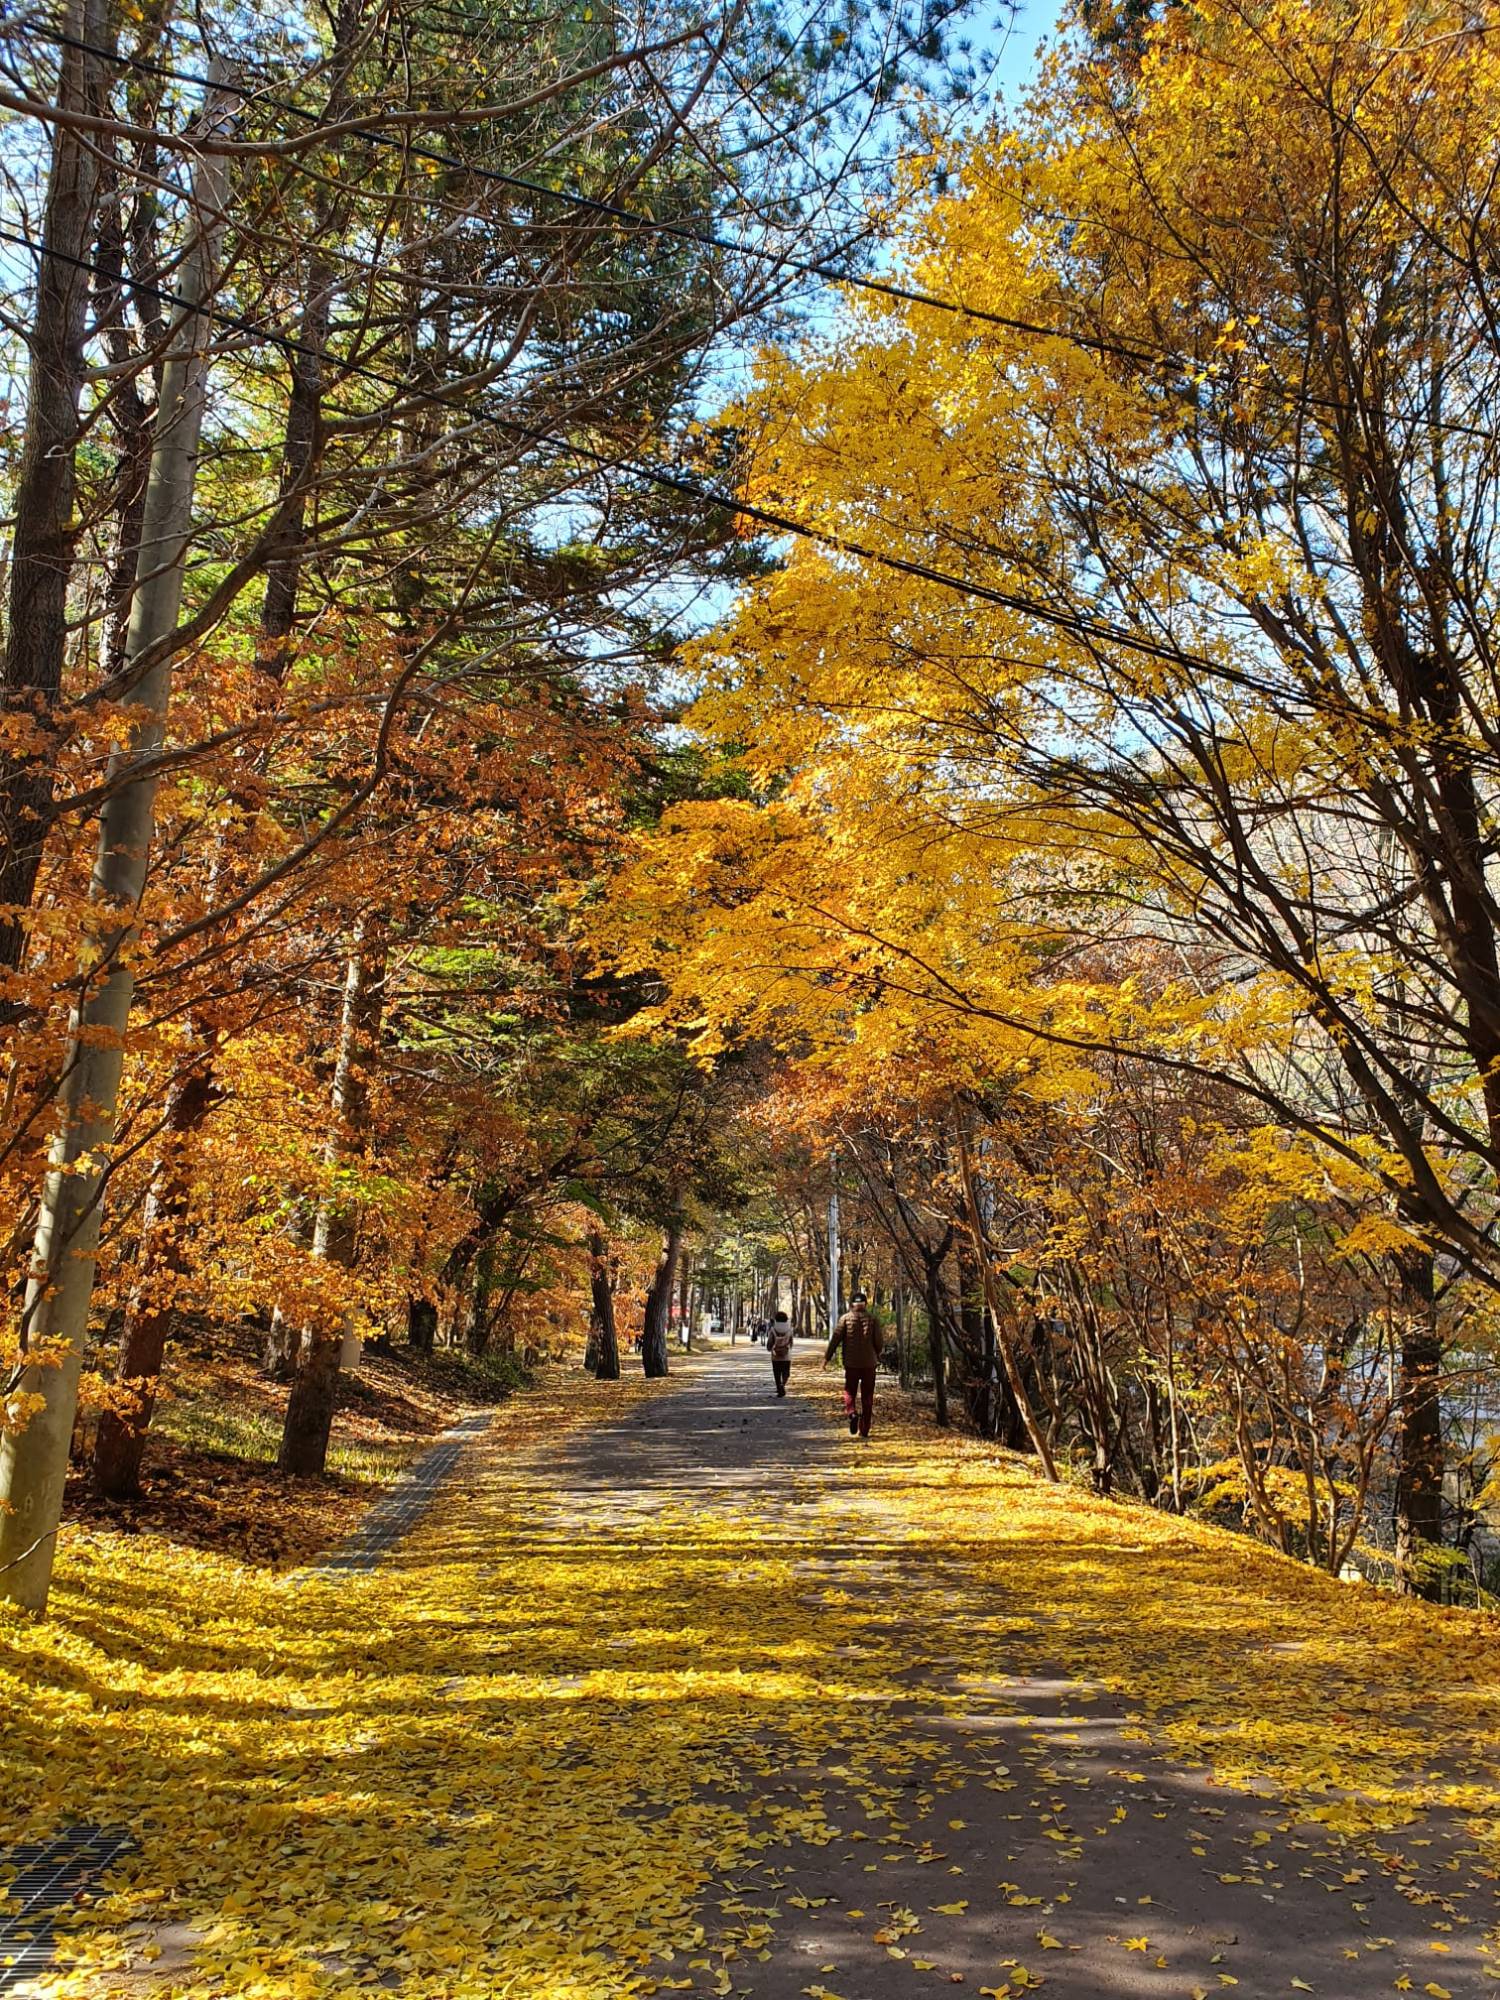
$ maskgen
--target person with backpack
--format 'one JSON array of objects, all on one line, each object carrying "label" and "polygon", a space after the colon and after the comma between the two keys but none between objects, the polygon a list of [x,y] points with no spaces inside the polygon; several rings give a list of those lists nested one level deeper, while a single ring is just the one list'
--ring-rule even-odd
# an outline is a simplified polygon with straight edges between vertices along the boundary
[{"label": "person with backpack", "polygon": [[768,1328],[766,1338],[772,1365],[773,1379],[777,1396],[786,1396],[792,1357],[794,1332],[791,1320],[786,1310],[778,1310]]},{"label": "person with backpack", "polygon": [[838,1322],[825,1350],[824,1369],[830,1365],[836,1353],[842,1350],[845,1375],[844,1403],[851,1436],[857,1433],[862,1441],[868,1441],[872,1419],[876,1375],[885,1337],[881,1324],[869,1307],[867,1294],[858,1291],[852,1298],[850,1309]]}]

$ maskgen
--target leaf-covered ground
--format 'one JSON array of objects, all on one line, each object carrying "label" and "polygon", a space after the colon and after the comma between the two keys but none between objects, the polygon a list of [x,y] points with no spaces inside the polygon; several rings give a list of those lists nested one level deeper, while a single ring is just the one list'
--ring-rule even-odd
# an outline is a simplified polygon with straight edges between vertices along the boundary
[{"label": "leaf-covered ground", "polygon": [[1036,1485],[1022,1468],[903,1419],[863,1450],[841,1433],[826,1384],[800,1356],[789,1402],[769,1399],[762,1355],[708,1356],[665,1387],[559,1384],[507,1407],[423,1526],[378,1575],[312,1583],[148,1536],[77,1532],[66,1547],[51,1621],[4,1627],[4,1792],[16,1841],[74,1819],[135,1828],[139,1846],[71,1927],[47,1991],[70,1995],[286,1996],[394,1992],[417,2000],[601,2000],[660,1991],[879,2000],[934,1992],[1133,1996],[1494,1992],[1500,1824],[1500,1651],[1494,1624],[1323,1581],[1227,1535]]},{"label": "leaf-covered ground", "polygon": [[420,1358],[406,1351],[367,1349],[360,1370],[340,1377],[336,1426],[327,1480],[289,1483],[275,1471],[286,1393],[261,1367],[259,1336],[249,1329],[215,1325],[175,1344],[171,1381],[148,1438],[140,1499],[124,1506],[99,1499],[80,1476],[69,1482],[67,1518],[233,1555],[247,1563],[286,1567],[303,1561],[349,1530],[372,1499],[452,1423],[502,1399],[513,1383],[502,1370],[446,1354]]}]

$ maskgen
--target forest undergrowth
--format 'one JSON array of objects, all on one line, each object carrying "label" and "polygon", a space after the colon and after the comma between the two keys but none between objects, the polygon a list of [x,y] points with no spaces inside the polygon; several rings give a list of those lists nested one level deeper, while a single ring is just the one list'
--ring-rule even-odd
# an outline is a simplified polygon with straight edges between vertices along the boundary
[{"label": "forest undergrowth", "polygon": [[329,1455],[328,1478],[290,1482],[276,1470],[285,1388],[267,1375],[254,1333],[215,1324],[180,1342],[173,1378],[146,1449],[141,1493],[128,1501],[113,1501],[94,1492],[81,1466],[69,1481],[67,1519],[152,1536],[280,1569],[302,1563],[349,1531],[372,1500],[430,1447],[446,1427],[499,1402],[528,1379],[510,1355],[477,1361],[458,1353],[414,1357],[398,1348],[366,1350],[358,1370],[341,1375],[338,1390],[338,1434]]}]

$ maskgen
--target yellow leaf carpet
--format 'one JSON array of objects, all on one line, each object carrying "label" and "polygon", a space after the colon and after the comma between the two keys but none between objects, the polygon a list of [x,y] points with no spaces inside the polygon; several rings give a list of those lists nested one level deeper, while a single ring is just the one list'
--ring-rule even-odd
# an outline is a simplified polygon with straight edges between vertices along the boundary
[{"label": "yellow leaf carpet", "polygon": [[885,1394],[870,1447],[843,1437],[829,1391],[800,1356],[789,1402],[771,1403],[763,1356],[694,1359],[669,1385],[557,1383],[505,1410],[412,1535],[373,1576],[272,1575],[152,1537],[75,1530],[62,1550],[51,1618],[3,1626],[7,1846],[75,1821],[132,1828],[137,1846],[66,1923],[43,1993],[278,2000],[390,1991],[417,2000],[595,2000],[668,1991],[867,2000],[961,1987],[1010,1999],[1050,1983],[1060,1996],[1493,1991],[1500,1789],[1500,1627],[1324,1580],[1223,1533],[1039,1485],[1020,1463],[939,1435]]}]

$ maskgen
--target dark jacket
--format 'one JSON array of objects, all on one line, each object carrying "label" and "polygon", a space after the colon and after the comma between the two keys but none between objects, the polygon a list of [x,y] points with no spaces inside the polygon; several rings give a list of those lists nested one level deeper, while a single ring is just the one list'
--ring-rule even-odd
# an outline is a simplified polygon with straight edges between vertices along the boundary
[{"label": "dark jacket", "polygon": [[854,1307],[840,1319],[827,1345],[825,1359],[831,1361],[841,1347],[846,1368],[858,1372],[869,1372],[877,1367],[884,1343],[884,1332],[877,1318],[866,1307]]}]

